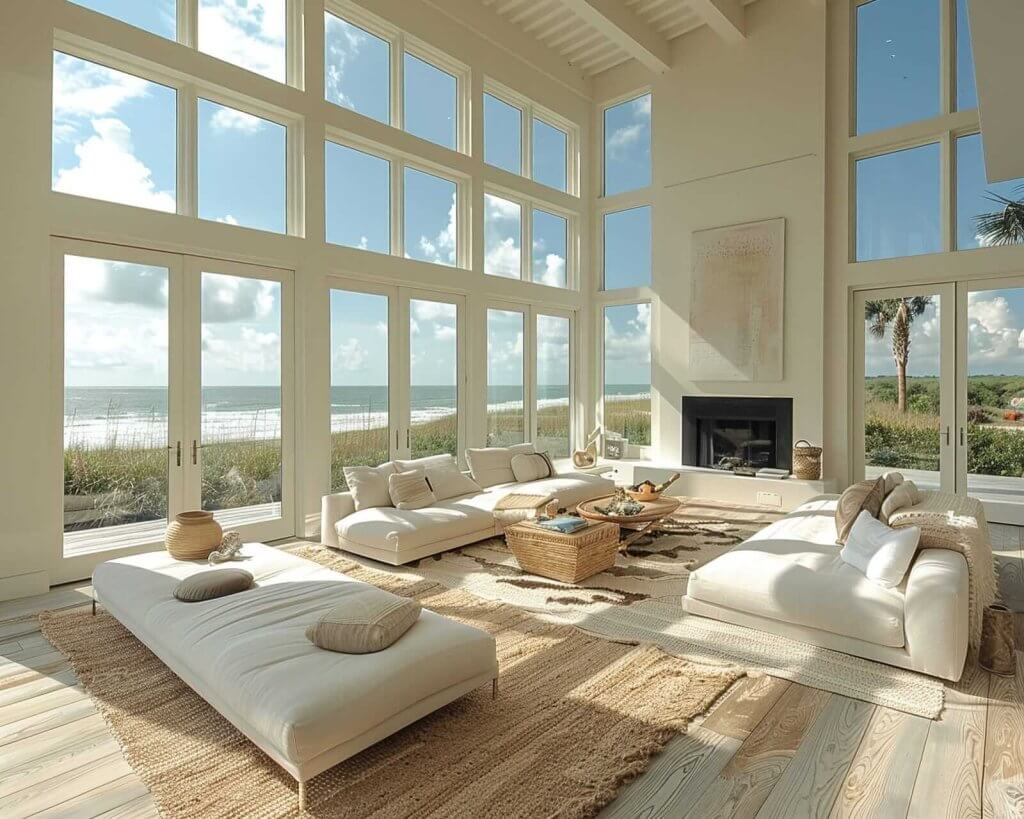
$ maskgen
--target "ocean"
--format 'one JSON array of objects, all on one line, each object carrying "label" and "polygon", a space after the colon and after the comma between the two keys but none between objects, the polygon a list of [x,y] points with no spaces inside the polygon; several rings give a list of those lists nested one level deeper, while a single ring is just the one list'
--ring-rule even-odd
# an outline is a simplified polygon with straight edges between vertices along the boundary
[{"label": "ocean", "polygon": [[[91,448],[110,446],[147,448],[167,445],[167,390],[162,388],[117,387],[70,387],[65,390],[64,427],[64,445]],[[280,437],[280,388],[264,386],[244,387],[207,387],[203,389],[202,425],[203,439],[208,442],[215,441],[273,439]],[[375,428],[388,424],[388,390],[386,386],[336,386],[331,388],[331,430],[338,431]],[[456,387],[443,385],[413,385],[410,394],[412,420],[414,424],[453,414],[456,407]],[[497,385],[488,387],[488,409],[492,411],[522,407],[522,387]],[[539,385],[537,399],[540,406],[567,404],[566,386]],[[623,400],[650,395],[648,385],[608,385],[606,394]]]}]

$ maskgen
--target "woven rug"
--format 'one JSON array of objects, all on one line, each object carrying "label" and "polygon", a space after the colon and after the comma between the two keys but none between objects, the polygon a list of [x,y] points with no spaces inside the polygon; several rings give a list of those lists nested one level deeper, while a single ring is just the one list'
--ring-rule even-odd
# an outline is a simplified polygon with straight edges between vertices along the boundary
[{"label": "woven rug", "polygon": [[[618,789],[646,769],[650,758],[725,692],[741,674],[734,670],[700,668],[651,646],[632,646],[596,638],[569,626],[541,621],[521,609],[423,580],[365,568],[323,547],[305,546],[295,553],[351,576],[421,602],[436,613],[482,628],[496,637],[500,674],[500,695],[493,701],[490,686],[473,692],[313,779],[308,786],[309,813],[314,816],[377,817],[590,817],[613,799]],[[123,747],[126,759],[150,790],[162,815],[176,817],[284,817],[298,814],[295,782],[179,679],[102,608],[96,618],[85,608],[42,613],[41,632],[65,655]]]},{"label": "woven rug", "polygon": [[523,573],[501,537],[445,552],[398,571],[528,610],[547,620],[567,624],[610,639],[655,644],[670,653],[695,663],[742,669],[749,673],[765,673],[813,687],[920,716],[936,718],[944,705],[944,683],[934,678],[760,631],[684,613],[681,603],[690,571],[709,562],[781,517],[781,513],[701,499],[687,499],[678,512],[656,534],[633,543],[626,554],[620,553],[613,568],[574,585]]}]

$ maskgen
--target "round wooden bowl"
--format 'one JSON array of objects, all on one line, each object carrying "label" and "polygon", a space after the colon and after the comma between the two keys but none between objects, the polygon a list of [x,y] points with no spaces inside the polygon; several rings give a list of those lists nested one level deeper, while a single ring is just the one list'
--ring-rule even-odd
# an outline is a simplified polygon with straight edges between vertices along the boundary
[{"label": "round wooden bowl", "polygon": [[173,558],[180,560],[204,560],[219,547],[223,536],[222,528],[214,518],[212,512],[202,511],[180,512],[168,526],[165,535],[165,546]]},{"label": "round wooden bowl", "polygon": [[662,493],[650,491],[635,491],[627,489],[626,494],[632,499],[639,502],[652,502],[658,500],[661,496]]}]

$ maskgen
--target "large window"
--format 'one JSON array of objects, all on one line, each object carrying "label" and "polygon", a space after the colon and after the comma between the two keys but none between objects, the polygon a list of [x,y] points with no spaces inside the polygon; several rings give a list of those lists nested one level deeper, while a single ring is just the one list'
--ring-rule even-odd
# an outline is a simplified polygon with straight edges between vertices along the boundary
[{"label": "large window", "polygon": [[177,36],[177,9],[176,0],[149,0],[145,3],[138,0],[70,0],[74,3],[109,16],[163,37],[174,40]]},{"label": "large window", "polygon": [[571,330],[569,317],[536,314],[536,434],[535,443],[538,451],[547,451],[552,458],[569,457],[571,449]]},{"label": "large window", "polygon": [[526,441],[524,380],[524,313],[511,310],[487,309],[487,446],[505,446]]},{"label": "large window", "polygon": [[651,285],[651,253],[652,243],[650,206],[642,206],[623,211],[609,213],[604,216],[604,289],[609,290]]},{"label": "large window", "polygon": [[287,80],[287,52],[286,43],[287,21],[287,0],[199,0],[198,13],[198,49],[225,61],[281,82]]},{"label": "large window", "polygon": [[176,211],[176,93],[174,89],[60,52],[54,52],[53,71],[52,189],[57,191],[169,212]]},{"label": "large window", "polygon": [[484,93],[484,161],[515,174],[522,174],[522,124],[523,112],[518,108],[489,93]]},{"label": "large window", "polygon": [[651,305],[647,303],[608,306],[604,308],[603,416],[605,432],[618,433],[634,445],[651,445],[651,369],[650,336]]},{"label": "large window", "polygon": [[456,266],[458,259],[457,211],[458,203],[458,188],[455,182],[412,168],[406,168],[404,175],[405,258],[449,266]]},{"label": "large window", "polygon": [[454,150],[458,147],[458,80],[456,76],[407,51],[404,55],[404,112],[405,130],[414,135]]},{"label": "large window", "polygon": [[980,133],[956,139],[956,223],[957,249],[965,249],[1024,243],[1024,228],[1019,219],[1013,219],[1014,203],[1024,198],[1024,179],[991,184],[986,182],[982,137]]},{"label": "large window", "polygon": [[200,218],[281,233],[286,231],[286,152],[287,128],[283,125],[228,106],[201,99],[198,107],[199,129],[198,147],[199,209]]},{"label": "large window", "polygon": [[415,297],[409,301],[410,328],[410,437],[408,443],[410,457],[417,458],[440,454],[458,455],[458,413],[459,399],[458,376],[459,371],[458,306],[453,303]]},{"label": "large window", "polygon": [[521,277],[522,209],[519,204],[491,194],[485,194],[484,199],[485,262],[484,263],[484,274],[517,279]]},{"label": "large window", "polygon": [[391,165],[388,160],[353,148],[328,141],[326,145],[325,167],[326,175],[326,238],[330,243],[383,253],[391,253],[390,196],[390,183]]},{"label": "large window", "polygon": [[532,123],[532,173],[534,181],[562,191],[567,191],[567,170],[569,137],[565,131],[534,116]]},{"label": "large window", "polygon": [[389,460],[390,448],[389,423],[389,298],[385,295],[334,289],[330,292],[331,374],[331,491],[345,491],[347,487],[342,468],[360,465],[376,466]]},{"label": "large window", "polygon": [[390,69],[391,47],[387,40],[325,11],[325,94],[328,101],[385,123],[391,123],[391,78]]},{"label": "large window", "polygon": [[608,196],[651,186],[651,94],[648,93],[631,100],[606,108],[604,114],[604,195]]},{"label": "large window", "polygon": [[546,211],[539,208],[533,208],[532,235],[532,280],[537,283],[564,288],[568,286],[567,271],[568,249],[568,220],[564,217]]}]

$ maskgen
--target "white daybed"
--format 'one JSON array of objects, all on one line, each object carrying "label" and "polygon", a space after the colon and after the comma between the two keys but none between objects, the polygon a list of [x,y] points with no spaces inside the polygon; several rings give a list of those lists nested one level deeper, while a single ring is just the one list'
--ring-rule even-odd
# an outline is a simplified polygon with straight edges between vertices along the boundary
[{"label": "white daybed", "polygon": [[495,642],[491,635],[424,609],[419,620],[396,643],[380,652],[356,656],[318,649],[305,636],[306,628],[337,602],[336,586],[359,582],[304,559],[261,544],[246,544],[242,551],[245,561],[226,565],[251,571],[257,584],[249,590],[214,600],[185,604],[172,596],[180,579],[212,568],[204,563],[181,562],[161,551],[108,561],[95,569],[93,584],[97,600],[188,685],[298,781],[300,805],[305,806],[305,781],[489,681],[496,687],[498,673]]}]

